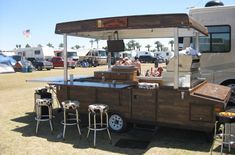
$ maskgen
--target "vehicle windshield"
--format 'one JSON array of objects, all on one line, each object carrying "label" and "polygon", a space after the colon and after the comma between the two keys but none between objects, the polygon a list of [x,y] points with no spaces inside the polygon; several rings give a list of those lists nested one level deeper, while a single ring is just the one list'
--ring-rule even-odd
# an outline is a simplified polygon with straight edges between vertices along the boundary
[{"label": "vehicle windshield", "polygon": [[107,56],[106,51],[97,51],[99,52],[99,56]]},{"label": "vehicle windshield", "polygon": [[72,52],[68,51],[67,56],[68,58],[71,57],[77,56],[77,52]]}]

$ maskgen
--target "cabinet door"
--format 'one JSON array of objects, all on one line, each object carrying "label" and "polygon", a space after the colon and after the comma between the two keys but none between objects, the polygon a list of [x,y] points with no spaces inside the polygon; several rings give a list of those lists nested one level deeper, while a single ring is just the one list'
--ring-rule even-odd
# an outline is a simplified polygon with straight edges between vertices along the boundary
[{"label": "cabinet door", "polygon": [[135,120],[151,121],[155,121],[156,119],[156,98],[157,90],[155,89],[151,90],[143,89],[133,89],[132,94],[132,119]]},{"label": "cabinet door", "polygon": [[190,120],[195,121],[211,122],[213,121],[213,106],[204,104],[190,103]]}]

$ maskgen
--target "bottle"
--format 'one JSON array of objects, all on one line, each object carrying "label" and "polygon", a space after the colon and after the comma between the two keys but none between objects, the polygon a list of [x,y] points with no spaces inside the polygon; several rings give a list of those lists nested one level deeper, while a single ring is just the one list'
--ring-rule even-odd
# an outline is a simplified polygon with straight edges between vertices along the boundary
[{"label": "bottle", "polygon": [[102,74],[102,82],[106,81],[105,80],[105,77],[103,72]]}]

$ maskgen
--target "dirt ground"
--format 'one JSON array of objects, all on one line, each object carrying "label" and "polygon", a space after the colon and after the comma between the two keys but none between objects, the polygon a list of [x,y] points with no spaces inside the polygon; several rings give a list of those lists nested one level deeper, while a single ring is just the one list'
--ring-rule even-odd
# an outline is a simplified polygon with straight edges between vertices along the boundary
[{"label": "dirt ground", "polygon": [[[55,69],[48,71],[37,71],[30,73],[18,73],[0,74],[0,155],[10,154],[8,155],[33,154],[69,154],[90,155],[131,154],[136,155],[140,154],[153,155],[198,155],[209,154],[211,143],[206,141],[204,133],[167,128],[158,128],[154,131],[151,131],[129,128],[127,132],[119,134],[115,133],[111,133],[112,139],[112,144],[109,144],[108,137],[106,132],[97,132],[97,146],[95,149],[92,145],[93,136],[91,134],[87,141],[86,137],[87,129],[84,125],[81,129],[83,138],[79,139],[77,128],[72,126],[67,128],[65,140],[64,142],[61,138],[61,134],[63,130],[63,127],[60,123],[63,113],[57,112],[55,113],[54,124],[54,131],[51,135],[48,122],[42,122],[39,128],[39,132],[37,136],[35,134],[35,128],[36,122],[34,119],[33,107],[34,103],[34,92],[35,88],[46,86],[46,83],[39,83],[26,82],[26,80],[43,77],[63,76],[63,69]],[[124,148],[115,146],[115,145],[120,139],[133,138],[133,137],[142,140],[146,140],[148,143],[147,148],[143,149]],[[69,74],[82,75],[93,75],[94,70],[107,70],[107,65],[94,68],[83,68],[69,69]],[[145,64],[141,66],[144,69],[149,68],[152,66]],[[219,147],[215,147],[215,154],[219,152]],[[55,108],[58,106],[55,102]]]}]

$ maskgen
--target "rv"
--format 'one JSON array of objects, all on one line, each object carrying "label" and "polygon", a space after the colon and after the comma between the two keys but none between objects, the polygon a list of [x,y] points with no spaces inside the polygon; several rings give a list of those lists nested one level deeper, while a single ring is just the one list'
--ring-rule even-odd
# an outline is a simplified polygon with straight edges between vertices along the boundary
[{"label": "rv", "polygon": [[54,49],[49,47],[32,47],[28,48],[21,48],[14,50],[15,54],[26,58],[35,58],[44,59],[48,60],[55,56],[54,53]]},{"label": "rv", "polygon": [[199,39],[199,49],[202,54],[200,61],[200,68],[202,76],[215,83],[216,83],[232,87],[234,90],[235,88],[235,30],[235,22],[234,18],[235,14],[235,6],[210,6],[212,7],[197,8],[190,10],[189,14],[190,16],[204,25],[208,28],[209,36],[201,36]]},{"label": "rv", "polygon": [[[78,50],[70,49],[68,50],[67,51],[67,57],[73,60],[74,61],[78,61],[79,57],[78,59]],[[63,57],[63,50],[56,50],[54,51],[55,55],[56,56]]]},{"label": "rv", "polygon": [[92,49],[90,50],[89,50],[85,56],[79,56],[79,61],[81,62],[86,61],[90,63],[91,65],[92,63],[92,66],[102,65],[106,65],[107,63],[107,51],[106,51],[102,49]]},{"label": "rv", "polygon": [[158,51],[154,52],[154,57],[157,57],[155,58],[160,57],[164,59],[164,61],[168,61],[170,59],[174,56],[174,52],[170,51]]}]

